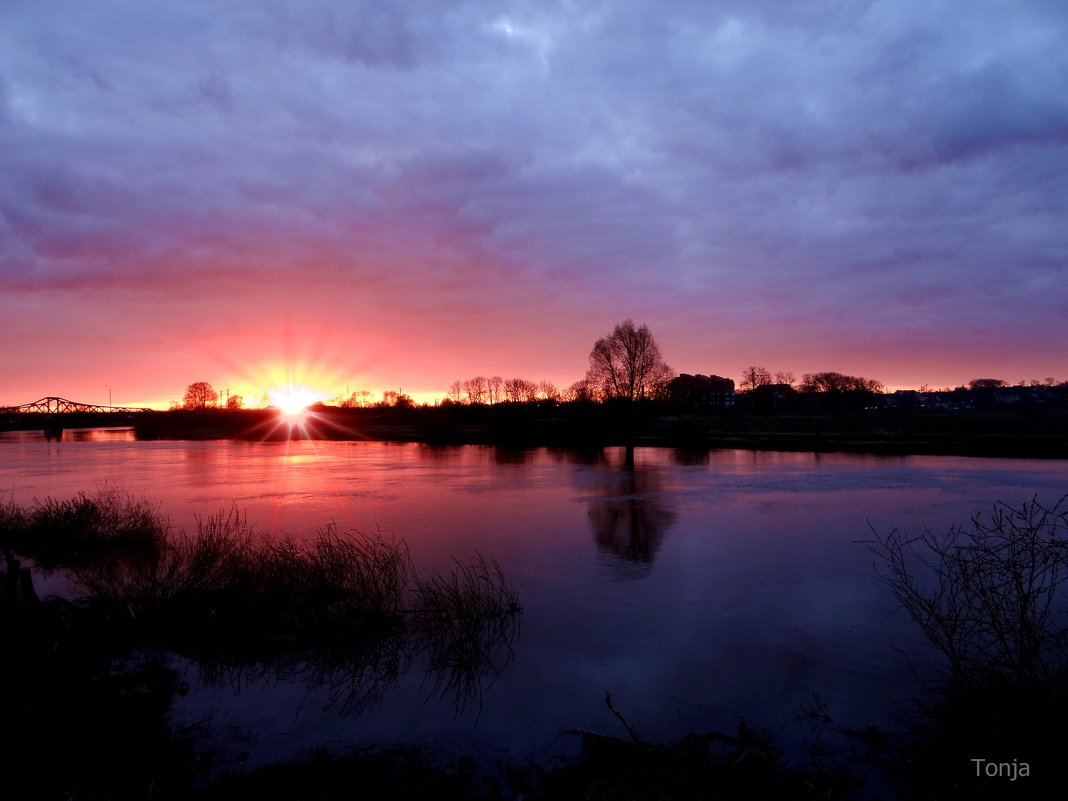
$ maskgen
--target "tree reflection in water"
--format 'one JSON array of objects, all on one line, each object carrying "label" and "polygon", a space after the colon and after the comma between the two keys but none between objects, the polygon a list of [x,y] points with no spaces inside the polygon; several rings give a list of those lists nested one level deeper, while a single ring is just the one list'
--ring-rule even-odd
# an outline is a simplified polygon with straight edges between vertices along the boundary
[{"label": "tree reflection in water", "polygon": [[628,448],[622,465],[616,466],[602,463],[606,473],[605,480],[599,485],[600,497],[590,501],[587,514],[598,546],[611,570],[620,578],[639,578],[648,574],[666,531],[677,519],[677,513],[666,506],[661,493],[661,477],[655,469],[641,466],[634,462],[633,449]]}]

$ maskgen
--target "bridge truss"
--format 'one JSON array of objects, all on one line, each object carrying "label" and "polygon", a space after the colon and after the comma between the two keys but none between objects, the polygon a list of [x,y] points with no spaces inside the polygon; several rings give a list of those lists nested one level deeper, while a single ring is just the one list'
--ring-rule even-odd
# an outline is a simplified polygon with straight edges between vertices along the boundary
[{"label": "bridge truss", "polygon": [[0,413],[29,413],[52,414],[87,413],[126,413],[147,412],[153,410],[146,408],[138,408],[107,406],[81,403],[63,398],[50,396],[42,398],[30,403],[12,407],[0,407]]}]

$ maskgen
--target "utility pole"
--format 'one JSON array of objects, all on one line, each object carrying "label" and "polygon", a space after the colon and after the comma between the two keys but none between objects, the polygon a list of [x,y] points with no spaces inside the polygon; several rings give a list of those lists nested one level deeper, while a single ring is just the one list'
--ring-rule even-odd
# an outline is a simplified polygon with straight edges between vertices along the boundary
[{"label": "utility pole", "polygon": [[108,404],[109,410],[113,407],[112,400],[112,389],[110,385],[104,385],[107,389],[108,387],[109,395],[109,402]]}]

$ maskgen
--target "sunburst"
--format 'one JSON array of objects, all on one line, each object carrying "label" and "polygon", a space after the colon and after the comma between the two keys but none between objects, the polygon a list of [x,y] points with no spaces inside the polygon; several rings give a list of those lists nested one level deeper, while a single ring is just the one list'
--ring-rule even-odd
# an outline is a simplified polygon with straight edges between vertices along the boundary
[{"label": "sunburst", "polygon": [[283,415],[293,418],[303,418],[306,414],[309,406],[323,399],[325,394],[307,387],[290,384],[285,387],[272,389],[268,393],[270,405],[279,409]]}]

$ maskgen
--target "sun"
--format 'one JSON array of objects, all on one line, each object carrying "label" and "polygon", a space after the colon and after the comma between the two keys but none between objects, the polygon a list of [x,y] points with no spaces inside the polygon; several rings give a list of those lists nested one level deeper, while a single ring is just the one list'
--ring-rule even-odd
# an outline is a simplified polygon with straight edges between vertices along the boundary
[{"label": "sun", "polygon": [[270,405],[277,407],[285,416],[296,417],[303,416],[308,406],[320,400],[319,394],[305,387],[295,386],[291,384],[286,387],[274,389],[269,392]]}]

